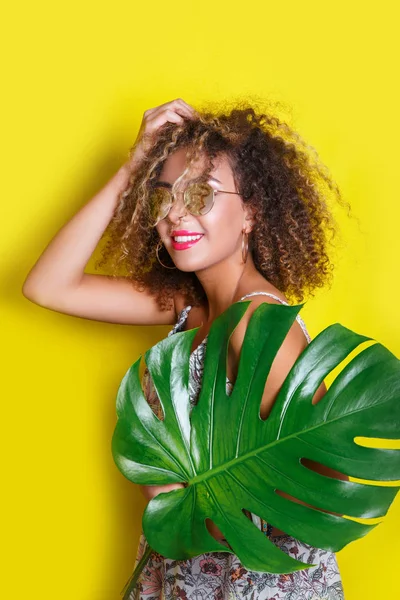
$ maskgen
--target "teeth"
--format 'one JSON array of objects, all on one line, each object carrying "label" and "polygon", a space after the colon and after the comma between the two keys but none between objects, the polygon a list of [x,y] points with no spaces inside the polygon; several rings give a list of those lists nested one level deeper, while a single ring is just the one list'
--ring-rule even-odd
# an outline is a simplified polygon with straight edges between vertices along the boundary
[{"label": "teeth", "polygon": [[201,235],[194,235],[192,236],[174,236],[174,241],[179,242],[184,242],[197,240],[201,238],[203,236]]}]

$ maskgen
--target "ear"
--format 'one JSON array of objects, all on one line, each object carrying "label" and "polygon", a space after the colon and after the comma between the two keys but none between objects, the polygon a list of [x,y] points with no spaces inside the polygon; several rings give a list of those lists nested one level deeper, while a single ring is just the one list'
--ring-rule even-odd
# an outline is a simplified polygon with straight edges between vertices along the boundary
[{"label": "ear", "polygon": [[249,204],[245,204],[243,208],[244,212],[244,218],[243,227],[246,231],[250,232],[254,226],[256,221],[256,211],[254,207]]}]

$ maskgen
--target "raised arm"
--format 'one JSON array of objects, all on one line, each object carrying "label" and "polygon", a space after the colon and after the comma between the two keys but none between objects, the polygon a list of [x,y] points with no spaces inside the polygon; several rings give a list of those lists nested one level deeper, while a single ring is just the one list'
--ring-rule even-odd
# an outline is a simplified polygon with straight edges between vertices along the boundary
[{"label": "raised arm", "polygon": [[129,279],[124,277],[116,278],[110,276],[84,273],[84,269],[103,234],[113,215],[121,191],[127,186],[130,174],[142,157],[146,147],[143,140],[147,143],[158,128],[167,121],[180,123],[184,116],[189,117],[194,111],[180,98],[145,112],[133,155],[130,161],[124,164],[99,192],[80,209],[60,230],[51,241],[28,274],[22,289],[23,295],[34,303],[59,312],[90,319],[117,323],[138,325],[171,324],[175,322],[177,311],[175,307],[165,311],[160,310],[154,297],[146,292],[135,290]]}]

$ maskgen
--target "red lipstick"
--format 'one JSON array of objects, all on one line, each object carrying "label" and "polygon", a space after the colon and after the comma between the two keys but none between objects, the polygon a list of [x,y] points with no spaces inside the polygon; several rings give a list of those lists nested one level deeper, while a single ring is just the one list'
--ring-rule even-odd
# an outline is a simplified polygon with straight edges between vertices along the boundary
[{"label": "red lipstick", "polygon": [[[172,231],[171,235],[172,243],[172,247],[176,250],[183,250],[187,249],[191,247],[201,240],[204,234],[198,232],[194,232],[187,230],[175,230],[177,231]],[[174,239],[174,237],[182,237],[185,236],[198,236],[197,239],[189,240],[183,240],[179,241]]]}]

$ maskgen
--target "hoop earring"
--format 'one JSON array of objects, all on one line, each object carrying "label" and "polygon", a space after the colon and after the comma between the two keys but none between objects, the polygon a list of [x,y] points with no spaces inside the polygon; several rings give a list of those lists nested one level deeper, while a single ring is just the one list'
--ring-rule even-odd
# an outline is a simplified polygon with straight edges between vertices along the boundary
[{"label": "hoop earring", "polygon": [[[156,254],[158,262],[165,268],[170,269],[176,269],[176,267],[171,267],[163,264],[160,259],[159,256],[159,250],[160,250],[163,243],[161,239],[160,239],[156,247]],[[160,245],[161,243],[161,247]]]},{"label": "hoop earring", "polygon": [[242,263],[245,264],[247,260],[248,254],[248,234],[244,231],[246,230],[242,230]]}]

